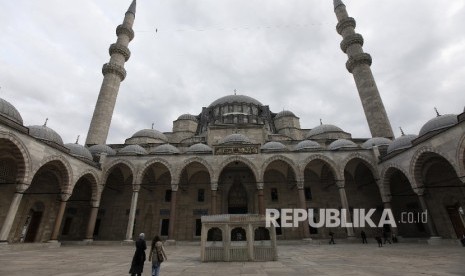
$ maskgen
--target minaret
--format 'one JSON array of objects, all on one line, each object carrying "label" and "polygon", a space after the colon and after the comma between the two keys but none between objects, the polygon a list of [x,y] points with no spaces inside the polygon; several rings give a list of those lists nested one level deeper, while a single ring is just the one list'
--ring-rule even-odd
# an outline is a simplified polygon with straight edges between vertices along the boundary
[{"label": "minaret", "polygon": [[136,0],[133,1],[125,15],[123,23],[116,28],[117,42],[111,45],[109,49],[109,53],[111,57],[109,62],[103,65],[102,72],[104,76],[100,91],[91,122],[86,140],[86,145],[105,144],[106,142],[120,84],[126,78],[126,71],[124,67],[125,62],[129,59],[131,53],[128,47],[129,43],[134,37],[134,32],[132,28],[135,19],[136,5]]},{"label": "minaret", "polygon": [[368,53],[364,53],[362,48],[364,40],[362,36],[355,32],[356,23],[354,18],[348,16],[345,6],[341,0],[333,0],[334,8],[338,21],[336,29],[343,39],[340,45],[343,52],[348,55],[348,60],[346,63],[347,70],[352,73],[359,93],[372,137],[381,137],[392,138],[394,137],[392,129],[385,109],[377,87],[370,67],[372,59]]}]

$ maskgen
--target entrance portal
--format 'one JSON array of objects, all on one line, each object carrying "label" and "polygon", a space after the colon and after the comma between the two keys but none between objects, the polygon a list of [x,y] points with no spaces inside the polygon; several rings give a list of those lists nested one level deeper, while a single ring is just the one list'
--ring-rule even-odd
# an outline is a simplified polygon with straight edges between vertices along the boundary
[{"label": "entrance portal", "polygon": [[246,190],[238,178],[235,178],[233,183],[229,191],[228,200],[228,213],[231,214],[247,214],[248,212],[247,199],[247,194]]}]

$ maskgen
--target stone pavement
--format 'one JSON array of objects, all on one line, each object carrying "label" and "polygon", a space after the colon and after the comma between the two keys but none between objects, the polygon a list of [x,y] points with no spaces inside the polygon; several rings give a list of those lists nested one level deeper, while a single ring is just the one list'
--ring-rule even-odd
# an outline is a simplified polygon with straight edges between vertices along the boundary
[{"label": "stone pavement", "polygon": [[[353,275],[361,276],[368,275],[465,275],[465,248],[457,245],[443,246],[435,246],[424,244],[401,244],[389,245],[379,248],[373,243],[368,245],[356,244],[317,245],[313,244],[279,245],[279,260],[275,262],[267,262],[203,263],[199,261],[200,250],[199,246],[187,245],[170,246],[165,248],[168,254],[168,260],[162,264],[161,276],[188,275],[219,275],[223,276],[234,275]],[[16,276],[32,275],[36,276],[45,275],[69,276],[88,275],[98,276],[103,275],[127,275],[134,250],[132,246],[100,245],[90,246],[63,246],[58,248],[28,249],[21,248],[5,249],[0,249],[0,275]],[[147,261],[143,275],[150,275],[150,265]]]}]

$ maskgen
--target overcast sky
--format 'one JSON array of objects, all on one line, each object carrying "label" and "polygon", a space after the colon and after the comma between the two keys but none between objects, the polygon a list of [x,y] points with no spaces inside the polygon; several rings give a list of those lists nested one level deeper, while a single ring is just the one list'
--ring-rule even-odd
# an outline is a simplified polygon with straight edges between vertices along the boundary
[{"label": "overcast sky", "polygon": [[[331,0],[138,0],[134,39],[129,46],[132,56],[125,66],[128,74],[120,89],[107,143],[120,143],[140,129],[149,128],[154,121],[155,128],[164,132],[171,131],[173,120],[183,113],[199,114],[201,109],[220,97],[237,92],[256,98],[275,112],[291,110],[299,117],[302,128],[312,128],[318,125],[321,117],[324,123],[337,125],[357,138],[370,137],[369,131],[352,75],[345,69],[346,55],[338,48],[341,38],[335,29],[337,23]],[[10,102],[20,111],[26,125],[40,125],[49,117],[48,125],[60,134],[65,142],[73,142],[79,134],[84,142],[102,80],[101,66],[109,60],[108,46],[116,41],[115,29],[122,21],[131,0],[84,0],[74,1],[52,0],[17,0],[0,2],[1,45],[0,50],[0,97]],[[347,11],[357,22],[356,31],[365,38],[364,51],[373,56],[372,70],[396,136],[400,136],[399,125],[408,133],[417,134],[423,124],[435,116],[434,106],[443,114],[464,112],[465,99],[465,0],[438,1],[434,0],[346,0]]]}]

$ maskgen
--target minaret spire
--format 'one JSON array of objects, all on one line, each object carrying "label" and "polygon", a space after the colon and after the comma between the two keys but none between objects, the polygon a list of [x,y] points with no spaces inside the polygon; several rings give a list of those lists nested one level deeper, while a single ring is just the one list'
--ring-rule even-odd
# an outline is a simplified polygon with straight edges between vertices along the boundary
[{"label": "minaret spire", "polygon": [[364,52],[362,47],[364,42],[362,35],[355,33],[355,29],[356,23],[354,18],[348,16],[345,6],[341,0],[333,0],[334,10],[338,20],[336,28],[337,32],[344,38],[340,45],[343,52],[347,54],[348,58],[346,65],[347,70],[352,73],[361,99],[365,114],[370,130],[372,137],[383,137],[392,138],[394,137],[390,122],[385,109],[370,67],[372,62],[372,58],[369,54]]},{"label": "minaret spire", "polygon": [[86,145],[105,144],[106,142],[120,84],[126,78],[126,71],[124,67],[125,62],[130,58],[130,51],[128,48],[129,43],[134,37],[134,32],[132,28],[134,23],[136,10],[136,0],[133,0],[125,15],[123,23],[116,28],[117,42],[111,45],[109,49],[109,53],[111,57],[109,62],[103,65],[102,72],[104,77],[91,122],[86,140]]}]

